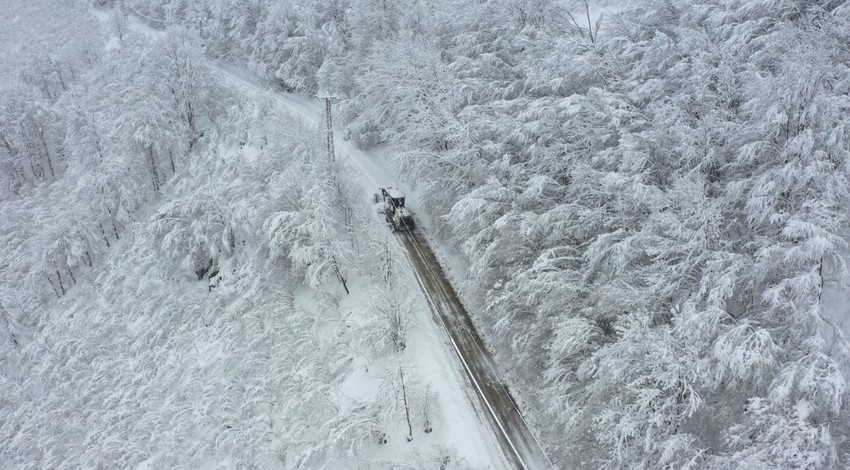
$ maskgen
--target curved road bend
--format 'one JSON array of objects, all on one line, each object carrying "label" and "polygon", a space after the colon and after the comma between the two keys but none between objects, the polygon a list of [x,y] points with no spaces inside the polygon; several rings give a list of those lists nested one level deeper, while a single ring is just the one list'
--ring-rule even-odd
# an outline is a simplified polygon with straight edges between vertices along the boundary
[{"label": "curved road bend", "polygon": [[396,232],[416,273],[417,279],[434,315],[443,326],[448,334],[453,347],[461,362],[472,389],[485,418],[492,428],[508,460],[518,469],[551,469],[553,466],[528,427],[512,397],[497,375],[494,364],[469,316],[426,240],[415,231],[409,232]]}]

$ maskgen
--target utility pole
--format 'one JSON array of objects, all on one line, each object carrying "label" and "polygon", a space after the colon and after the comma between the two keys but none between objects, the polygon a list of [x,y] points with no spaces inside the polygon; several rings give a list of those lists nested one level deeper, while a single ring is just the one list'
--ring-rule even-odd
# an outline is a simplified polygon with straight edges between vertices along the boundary
[{"label": "utility pole", "polygon": [[336,97],[328,95],[320,95],[316,97],[325,100],[325,107],[327,139],[327,150],[330,161],[335,161],[334,139],[333,134],[332,105],[332,100]]}]

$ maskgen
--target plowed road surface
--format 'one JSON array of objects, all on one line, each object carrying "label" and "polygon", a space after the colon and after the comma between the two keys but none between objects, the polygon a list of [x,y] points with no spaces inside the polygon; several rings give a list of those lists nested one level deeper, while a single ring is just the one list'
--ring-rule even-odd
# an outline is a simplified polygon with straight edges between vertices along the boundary
[{"label": "plowed road surface", "polygon": [[478,401],[477,405],[492,428],[509,461],[519,468],[528,469],[551,468],[549,461],[528,427],[509,392],[499,379],[491,357],[484,346],[469,316],[425,239],[417,231],[398,233],[407,255],[415,271],[418,281],[438,324],[442,324],[465,370],[469,385]]}]

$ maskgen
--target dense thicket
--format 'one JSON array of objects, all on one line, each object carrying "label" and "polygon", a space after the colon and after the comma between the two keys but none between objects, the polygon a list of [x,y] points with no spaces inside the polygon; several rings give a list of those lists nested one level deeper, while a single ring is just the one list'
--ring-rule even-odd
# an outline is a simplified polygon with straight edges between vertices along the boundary
[{"label": "dense thicket", "polygon": [[398,166],[422,187],[443,235],[452,239],[471,261],[467,289],[505,370],[512,371],[555,457],[565,466],[648,467],[835,468],[848,464],[847,347],[821,300],[824,289],[847,273],[842,254],[848,239],[848,119],[850,7],[834,0],[638,1],[596,23],[590,16],[595,3],[538,0],[426,1],[337,0],[330,2],[239,0],[215,2],[201,8],[186,2],[127,2],[150,18],[196,26],[214,54],[247,63],[288,90],[338,93],[350,137],[363,145],[392,143]]}]

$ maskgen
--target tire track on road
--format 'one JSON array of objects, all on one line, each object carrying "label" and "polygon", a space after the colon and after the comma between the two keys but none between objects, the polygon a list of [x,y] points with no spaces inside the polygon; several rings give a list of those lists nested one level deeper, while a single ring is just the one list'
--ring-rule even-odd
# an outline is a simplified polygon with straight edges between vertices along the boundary
[{"label": "tire track on road", "polygon": [[507,457],[516,468],[527,469],[549,469],[554,467],[529,428],[509,391],[498,378],[493,362],[462,303],[451,285],[427,242],[416,232],[400,232],[399,237],[417,275],[417,279],[434,313],[445,330],[476,392],[476,396]]}]

